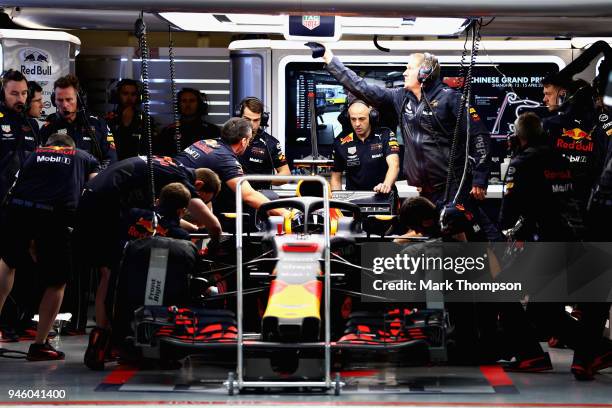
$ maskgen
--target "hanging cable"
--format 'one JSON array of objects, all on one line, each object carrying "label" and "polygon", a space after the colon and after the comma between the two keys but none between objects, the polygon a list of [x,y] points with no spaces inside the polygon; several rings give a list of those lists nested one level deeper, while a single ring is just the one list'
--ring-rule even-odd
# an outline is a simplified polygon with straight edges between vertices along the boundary
[{"label": "hanging cable", "polygon": [[[152,137],[150,117],[150,103],[149,80],[148,64],[149,56],[147,37],[147,29],[144,20],[144,14],[142,11],[139,18],[135,24],[135,34],[139,41],[139,45],[141,58],[141,75],[143,86],[142,99],[143,97],[143,118],[145,126],[145,137],[147,144],[147,148],[146,152],[150,194],[150,205],[152,210],[154,210],[155,204],[155,188],[152,151]],[[153,219],[153,229],[155,232],[157,225],[157,218],[154,214]]]},{"label": "hanging cable", "polygon": [[472,71],[475,64],[478,53],[481,36],[480,35],[482,24],[482,18],[473,26],[472,37],[472,46],[470,64],[467,72],[465,86],[465,104],[466,126],[465,154],[463,172],[459,186],[453,200],[454,205],[457,201],[461,192],[467,176],[469,165],[469,156],[471,132],[470,109],[470,105],[472,85]]},{"label": "hanging cable", "polygon": [[170,78],[172,100],[173,110],[173,115],[175,127],[175,133],[174,137],[175,141],[176,151],[177,154],[181,152],[182,150],[181,142],[182,136],[180,128],[180,121],[176,88],[176,75],[175,68],[174,47],[172,35],[172,29],[170,25],[168,25],[168,48],[169,56]]},{"label": "hanging cable", "polygon": [[[448,204],[452,186],[452,182],[457,179],[454,173],[456,157],[464,114],[468,115],[467,123],[466,146],[466,152],[469,152],[469,99],[471,96],[471,89],[472,69],[476,61],[480,39],[480,30],[481,22],[475,21],[470,25],[472,36],[472,44],[469,64],[466,71],[465,60],[467,56],[467,49],[464,44],[464,49],[462,53],[459,76],[464,78],[462,89],[460,105],[457,116],[449,157],[449,163],[444,198],[444,202]],[[458,198],[466,176],[469,163],[469,155],[466,154],[462,177],[453,201],[454,204]],[[466,34],[466,45],[469,34],[469,30]]]}]

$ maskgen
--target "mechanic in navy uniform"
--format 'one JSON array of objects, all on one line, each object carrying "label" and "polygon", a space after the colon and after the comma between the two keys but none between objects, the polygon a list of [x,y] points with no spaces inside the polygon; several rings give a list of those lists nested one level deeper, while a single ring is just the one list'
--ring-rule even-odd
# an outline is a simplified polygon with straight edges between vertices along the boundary
[{"label": "mechanic in navy uniform", "polygon": [[524,224],[521,240],[558,241],[571,240],[573,236],[565,214],[565,203],[573,191],[574,179],[568,160],[548,146],[545,134],[539,117],[532,112],[528,112],[519,116],[515,122],[515,131],[520,145],[517,153],[511,162],[507,172],[505,192],[500,213],[500,223],[503,229],[512,228],[522,216]]},{"label": "mechanic in navy uniform", "polygon": [[35,149],[39,143],[38,136],[38,124],[34,119],[27,117],[26,113],[29,90],[27,79],[20,71],[10,70],[2,75],[2,88],[0,94],[0,202],[2,202],[14,180],[16,174],[27,155]]},{"label": "mechanic in navy uniform", "polygon": [[570,221],[580,237],[584,232],[584,219],[589,196],[598,175],[598,167],[597,163],[602,153],[602,143],[599,139],[602,134],[594,132],[596,122],[592,88],[585,80],[570,80],[557,76],[546,76],[542,81],[544,89],[544,103],[553,115],[542,119],[543,126],[553,150],[557,151],[569,160],[574,180],[574,195],[571,199],[576,209],[576,215]]},{"label": "mechanic in navy uniform", "polygon": [[[175,182],[166,185],[162,188],[154,210],[138,208],[131,208],[126,218],[126,241],[145,238],[153,236],[153,231],[158,236],[189,240],[190,236],[186,229],[181,226],[181,219],[185,216],[191,197],[191,192],[181,183]],[[215,174],[216,190],[220,190],[220,181]],[[153,219],[154,215],[157,221],[154,226]]]},{"label": "mechanic in navy uniform", "polygon": [[80,85],[77,76],[69,74],[56,80],[54,84],[54,91],[51,97],[51,101],[58,111],[48,116],[45,123],[41,129],[41,140],[45,141],[48,136],[53,133],[59,133],[68,134],[75,142],[77,147],[90,153],[99,160],[103,169],[117,161],[117,154],[115,148],[113,135],[104,120],[88,114]]},{"label": "mechanic in navy uniform", "polygon": [[[96,294],[95,306],[96,328],[90,334],[89,345],[85,355],[85,363],[89,368],[98,369],[103,365],[103,357],[95,351],[104,349],[103,344],[109,340],[109,332],[110,322],[108,318],[106,302],[112,270],[118,266],[122,249],[121,244],[124,234],[122,230],[123,218],[130,208],[148,208],[151,204],[149,193],[150,186],[149,169],[146,156],[138,156],[114,163],[86,184],[78,209],[77,218],[76,241],[83,246],[79,250],[82,265],[98,268],[100,272],[100,280]],[[208,182],[216,177],[211,170],[200,168],[188,168],[168,157],[152,156],[152,162],[156,198],[165,185],[178,181],[187,187],[191,195],[188,207],[191,216],[197,227],[205,227],[213,240],[217,240],[222,231],[219,221],[206,205],[218,192],[217,183]],[[198,230],[190,223],[181,223],[187,228]]]},{"label": "mechanic in navy uniform", "polygon": [[[222,135],[220,139],[201,140],[188,147],[175,158],[177,162],[189,167],[206,167],[217,173],[222,183],[220,195],[213,202],[213,210],[215,214],[234,213],[236,208],[235,192],[237,187],[238,179],[245,174],[238,158],[246,151],[253,135],[251,124],[249,120],[242,118],[230,118],[222,128]],[[269,201],[267,197],[253,188],[248,182],[243,182],[242,187],[242,199],[249,206],[256,209],[262,204]],[[270,213],[277,215],[285,215],[285,210],[274,210]]]},{"label": "mechanic in navy uniform", "polygon": [[[209,104],[205,93],[193,88],[183,88],[177,94],[178,108],[180,116],[180,145],[183,150],[197,141],[205,139],[215,139],[221,137],[221,132],[219,127],[203,119],[208,115]],[[176,131],[176,124],[172,123],[163,129],[156,139],[154,139],[153,150],[156,155],[174,156],[177,154]]]},{"label": "mechanic in navy uniform", "polygon": [[394,133],[389,128],[380,128],[376,126],[378,112],[361,100],[355,100],[348,106],[348,115],[354,132],[344,136],[338,136],[333,142],[333,154],[334,164],[331,177],[331,190],[342,190],[342,173],[346,171],[346,190],[372,190],[378,193],[388,193],[395,189],[395,185],[399,172],[399,145]]},{"label": "mechanic in navy uniform", "polygon": [[[142,101],[142,85],[139,81],[132,79],[126,78],[119,81],[111,92],[111,101],[115,106],[114,110],[106,114],[105,119],[113,135],[115,143],[117,154],[119,160],[140,155],[146,154],[146,144],[143,112],[138,108]],[[153,136],[155,132],[155,126],[151,118],[151,129]]]},{"label": "mechanic in navy uniform", "polygon": [[[570,164],[567,158],[551,148],[538,117],[532,113],[523,113],[514,124],[521,147],[519,152],[512,161],[508,170],[506,193],[502,202],[501,221],[504,227],[511,227],[519,217],[523,217],[523,233],[515,237],[516,239],[561,242],[574,241],[574,233],[563,213],[565,203],[572,192],[573,182]],[[602,334],[607,318],[610,304],[593,302],[578,304],[582,317],[578,321],[567,317],[562,303],[543,302],[529,303],[528,309],[542,332],[557,338],[575,350],[571,370],[577,380],[593,380],[594,373],[612,365],[612,347],[609,341],[602,338]],[[570,246],[567,253],[571,253]]]},{"label": "mechanic in navy uniform", "polygon": [[[320,51],[329,73],[351,92],[373,106],[393,105],[400,122],[405,149],[403,160],[403,171],[409,185],[418,187],[421,195],[436,203],[441,202],[444,197],[447,175],[449,171],[449,154],[457,117],[461,102],[461,94],[447,86],[440,80],[440,66],[435,56],[428,53],[419,53],[411,54],[404,74],[404,86],[400,88],[387,88],[369,83],[341,63],[328,48],[318,44],[314,49],[314,53]],[[490,160],[489,149],[490,135],[475,110],[470,107],[470,144],[469,148],[470,166],[465,183],[465,190],[460,193],[459,202],[466,202],[468,195],[477,200],[484,200],[488,183]],[[464,120],[459,133],[459,141],[452,174],[450,190],[451,200],[459,186],[463,172],[465,156],[461,141],[466,140],[467,124]]]},{"label": "mechanic in navy uniform", "polygon": [[612,108],[602,103],[609,70],[605,70],[600,66],[600,75],[594,79],[593,86],[595,91],[596,121],[593,137],[594,141],[599,142],[597,166],[594,170],[597,176],[590,198],[587,210],[587,224],[589,241],[608,242],[612,232]]},{"label": "mechanic in navy uniform", "polygon": [[74,224],[74,214],[84,183],[96,174],[99,168],[97,160],[89,154],[76,148],[71,138],[64,134],[54,134],[49,136],[46,146],[37,148],[28,158],[20,171],[18,180],[12,190],[8,204],[9,221],[2,234],[11,238],[5,242],[6,250],[0,262],[0,311],[11,289],[16,269],[20,268],[27,257],[31,256],[40,268],[42,281],[46,288],[39,306],[39,320],[35,342],[30,347],[26,358],[31,361],[64,359],[64,353],[56,350],[48,343],[47,337],[61,305],[65,287],[71,275],[72,261],[72,253],[70,229]]},{"label": "mechanic in navy uniform", "polygon": [[[253,134],[253,138],[247,149],[243,155],[239,156],[239,160],[246,174],[265,175],[282,175],[287,176],[291,174],[288,163],[279,141],[274,137],[265,131],[269,120],[269,114],[265,112],[263,103],[259,98],[253,97],[247,97],[240,102],[236,116],[244,118],[251,122]],[[251,186],[258,191],[270,189],[272,184],[277,185],[285,184],[285,182],[251,182]]]}]

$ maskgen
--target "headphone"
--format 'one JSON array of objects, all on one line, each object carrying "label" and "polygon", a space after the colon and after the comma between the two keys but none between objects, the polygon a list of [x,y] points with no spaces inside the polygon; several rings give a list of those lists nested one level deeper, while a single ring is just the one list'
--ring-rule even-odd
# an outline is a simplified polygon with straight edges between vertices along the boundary
[{"label": "headphone", "polygon": [[115,87],[110,90],[110,103],[116,105],[120,105],[120,100],[119,96],[122,87],[127,86],[135,86],[137,95],[136,104],[141,105],[143,101],[143,85],[140,81],[128,78],[125,78],[120,80],[116,83]]},{"label": "headphone", "polygon": [[433,73],[440,67],[439,63],[436,57],[432,54],[425,52],[423,61],[419,69],[417,77],[418,81],[422,84],[426,83],[430,78]]},{"label": "headphone", "polygon": [[[235,112],[235,117],[242,117],[245,108],[247,103],[251,101],[258,103],[264,108],[264,104],[262,100],[254,96],[250,96],[243,99],[239,104]],[[260,128],[262,129],[268,127],[270,117],[270,113],[265,111],[265,107],[262,111],[261,115]]]},{"label": "headphone", "polygon": [[[71,84],[67,87],[72,87],[76,90],[77,106],[77,112],[83,109],[87,106],[87,97],[85,93],[81,88],[80,83],[77,82],[76,84]],[[54,91],[52,92],[50,97],[52,106],[57,109],[56,101],[55,86],[54,87]]]},{"label": "headphone", "polygon": [[[2,73],[0,84],[0,104],[4,105],[6,101],[4,89],[5,83],[9,81],[16,81],[20,82],[21,80],[28,82],[25,76],[19,71],[12,69],[10,69]],[[33,97],[34,92],[28,83],[28,92],[25,105],[24,106],[24,111],[28,110],[29,103]],[[16,77],[20,77],[23,79],[13,78],[8,78],[13,75]]]},{"label": "headphone", "polygon": [[352,129],[352,125],[350,119],[349,110],[352,105],[356,103],[360,103],[366,105],[370,109],[369,114],[369,119],[370,127],[373,129],[379,126],[380,118],[380,113],[373,107],[368,104],[362,100],[358,99],[353,99],[347,106],[338,116],[338,121],[342,126],[344,130],[346,124],[347,129]]},{"label": "headphone", "polygon": [[182,88],[177,94],[177,103],[179,106],[179,112],[180,110],[180,100],[183,93],[191,93],[196,95],[197,102],[198,106],[196,115],[201,116],[205,116],[208,114],[209,104],[208,98],[206,94],[194,88]]}]

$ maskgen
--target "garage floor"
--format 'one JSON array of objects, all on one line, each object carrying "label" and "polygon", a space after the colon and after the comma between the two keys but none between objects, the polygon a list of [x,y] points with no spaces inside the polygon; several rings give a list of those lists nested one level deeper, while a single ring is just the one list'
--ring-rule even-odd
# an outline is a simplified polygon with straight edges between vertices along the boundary
[{"label": "garage floor", "polygon": [[[341,373],[347,385],[339,397],[319,392],[298,393],[299,390],[243,393],[229,398],[222,382],[227,376],[228,368],[214,367],[199,359],[187,359],[181,369],[164,371],[159,369],[139,370],[132,367],[109,364],[104,372],[89,371],[81,361],[87,342],[86,335],[59,338],[60,349],[66,352],[67,360],[62,362],[28,362],[22,359],[5,357],[24,357],[16,353],[4,353],[4,358],[0,357],[0,405],[112,405],[183,405],[255,405],[259,407],[303,405],[330,406],[416,406],[491,407],[495,406],[584,407],[612,407],[612,369],[603,372],[591,383],[578,383],[570,373],[571,351],[554,349],[551,353],[555,370],[549,373],[531,374],[506,373],[497,366],[470,367],[382,368],[373,363]],[[35,391],[65,390],[65,398],[27,398],[28,389],[31,397]],[[27,351],[30,342],[0,344],[4,350]],[[26,391],[25,398],[10,397],[12,389]]]}]

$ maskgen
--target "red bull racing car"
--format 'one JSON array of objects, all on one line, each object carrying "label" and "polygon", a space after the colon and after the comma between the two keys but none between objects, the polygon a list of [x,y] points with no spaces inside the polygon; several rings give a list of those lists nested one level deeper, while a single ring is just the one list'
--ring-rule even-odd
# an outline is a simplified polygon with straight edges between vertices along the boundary
[{"label": "red bull racing car", "polygon": [[[235,362],[239,337],[244,357],[244,378],[316,378],[322,375],[325,345],[329,345],[334,364],[339,367],[351,361],[370,361],[373,355],[405,364],[423,364],[429,362],[429,348],[444,346],[445,318],[443,310],[417,310],[410,306],[362,302],[365,295],[360,292],[360,273],[372,273],[359,265],[361,243],[369,241],[372,234],[384,235],[394,221],[394,215],[370,215],[364,220],[359,206],[349,202],[329,200],[329,214],[324,212],[324,199],[317,197],[299,197],[275,200],[262,205],[257,216],[261,231],[245,235],[241,269],[236,266],[236,237],[228,234],[220,244],[199,251],[185,242],[182,257],[188,252],[193,268],[183,262],[178,269],[172,265],[172,248],[167,260],[164,294],[151,301],[146,296],[151,292],[151,260],[141,273],[147,275],[140,284],[118,285],[129,292],[146,285],[144,302],[137,306],[133,299],[142,300],[142,295],[118,292],[117,299],[133,300],[127,307],[116,308],[124,330],[118,330],[120,341],[127,338],[133,355],[165,361],[179,360],[187,356],[204,355],[212,362]],[[163,237],[126,250],[126,257],[147,259],[153,257],[156,247],[172,246]],[[277,208],[292,209],[286,217],[267,216],[268,211]],[[325,274],[330,284],[329,310],[325,313]],[[326,241],[330,246],[329,271],[325,267]],[[330,222],[330,241],[325,239],[325,217]],[[239,268],[244,285],[235,284]],[[181,285],[168,285],[171,276],[173,281],[182,281]],[[134,267],[129,270],[133,284]],[[124,266],[134,266],[124,260]],[[239,323],[244,334],[239,335]]]}]

